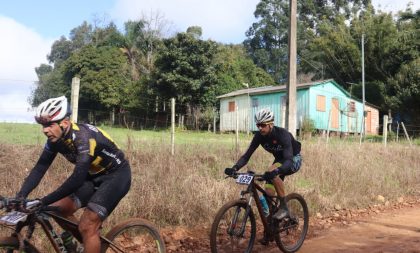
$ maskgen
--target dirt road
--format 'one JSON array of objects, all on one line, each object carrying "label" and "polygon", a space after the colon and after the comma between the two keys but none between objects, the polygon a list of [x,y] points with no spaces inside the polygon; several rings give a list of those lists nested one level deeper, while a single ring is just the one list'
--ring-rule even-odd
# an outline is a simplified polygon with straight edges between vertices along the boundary
[{"label": "dirt road", "polygon": [[[349,215],[338,218],[336,216],[336,222],[328,223],[328,227],[318,225],[323,223],[330,218],[319,219],[312,217],[309,234],[302,247],[299,252],[306,253],[376,253],[412,253],[416,252],[420,253],[420,199],[412,202],[407,202],[388,207],[377,207],[365,210],[352,211],[351,213],[360,213],[353,215]],[[167,240],[169,252],[209,252],[208,232],[209,228],[202,228],[201,231],[173,230],[169,233],[166,233],[166,238],[170,233],[173,240]],[[258,245],[257,241],[252,252],[271,253],[279,253],[280,251],[274,244],[267,246]],[[341,213],[350,212],[346,210]],[[256,237],[260,237],[259,233]]]},{"label": "dirt road", "polygon": [[[327,230],[325,230],[315,237],[306,241],[299,252],[306,253],[320,252],[324,253],[333,252],[338,252],[342,253],[347,252],[379,252],[384,253],[405,252],[420,252],[420,205],[418,204],[406,205],[399,209],[386,210],[381,213],[353,220],[350,225],[342,226],[334,226]],[[279,252],[279,250],[260,251],[270,253]]]}]

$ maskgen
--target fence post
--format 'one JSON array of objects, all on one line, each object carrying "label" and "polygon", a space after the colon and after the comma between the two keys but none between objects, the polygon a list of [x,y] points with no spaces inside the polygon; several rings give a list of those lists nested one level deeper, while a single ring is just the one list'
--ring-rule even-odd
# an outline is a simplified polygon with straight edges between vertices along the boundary
[{"label": "fence post", "polygon": [[236,151],[237,159],[239,156],[239,117],[238,106],[236,106],[236,112],[235,110],[236,122],[235,131],[236,135],[235,139]]},{"label": "fence post", "polygon": [[397,128],[396,141],[397,143],[399,140],[399,127],[400,125],[398,121],[397,123]]},{"label": "fence post", "polygon": [[171,154],[174,155],[174,149],[175,145],[174,141],[175,137],[175,98],[171,98]]},{"label": "fence post", "polygon": [[360,139],[359,144],[361,145],[363,139],[365,134],[365,112],[363,108],[362,119],[362,121],[360,133]]},{"label": "fence post", "polygon": [[72,80],[71,99],[71,105],[72,111],[71,120],[76,123],[77,123],[78,117],[78,106],[79,94],[80,82],[80,78],[76,77],[73,77]]},{"label": "fence post", "polygon": [[401,124],[402,126],[406,137],[409,142],[410,146],[412,146],[412,144],[407,132],[405,126],[403,122],[401,122]]},{"label": "fence post", "polygon": [[383,141],[385,148],[387,144],[387,134],[388,126],[387,128],[388,122],[388,115],[384,115],[383,118]]},{"label": "fence post", "polygon": [[213,108],[213,132],[215,135],[216,131],[216,110],[217,109]]},{"label": "fence post", "polygon": [[330,123],[332,111],[330,108],[329,114],[327,126],[327,144],[329,141],[329,137],[330,127]]}]

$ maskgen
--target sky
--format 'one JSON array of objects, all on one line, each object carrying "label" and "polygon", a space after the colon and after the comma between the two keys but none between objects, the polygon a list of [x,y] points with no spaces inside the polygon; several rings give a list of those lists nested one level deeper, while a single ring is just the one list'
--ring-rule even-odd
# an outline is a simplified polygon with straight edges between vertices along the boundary
[{"label": "sky", "polygon": [[[123,23],[129,20],[137,20],[142,17],[158,14],[166,20],[172,33],[184,31],[190,26],[201,26],[203,30],[203,39],[210,39],[225,43],[240,43],[246,38],[245,32],[255,20],[253,13],[259,0],[125,0],[78,0],[68,1],[46,0],[35,1],[31,0],[15,0],[0,2],[0,122],[33,122],[34,113],[28,102],[28,98],[35,87],[37,77],[34,69],[43,63],[48,63],[46,56],[50,51],[53,42],[63,36],[68,37],[71,30],[86,21],[92,23],[100,20],[113,21],[122,31]],[[372,0],[375,8],[387,12],[396,12],[404,9],[409,2],[414,3],[413,9],[420,9],[420,0]]]}]

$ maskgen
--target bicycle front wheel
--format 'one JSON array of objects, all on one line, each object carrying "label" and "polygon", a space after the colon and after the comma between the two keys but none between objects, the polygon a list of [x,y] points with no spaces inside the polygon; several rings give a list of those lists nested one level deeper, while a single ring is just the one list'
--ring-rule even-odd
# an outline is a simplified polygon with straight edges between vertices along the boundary
[{"label": "bicycle front wheel", "polygon": [[119,224],[108,232],[105,238],[107,239],[102,241],[102,253],[139,253],[165,253],[165,244],[160,234],[153,224],[143,219],[138,218],[136,219],[132,219]]},{"label": "bicycle front wheel", "polygon": [[289,194],[285,197],[290,214],[289,217],[282,220],[278,223],[277,229],[279,233],[275,235],[275,240],[278,247],[284,252],[296,252],[302,245],[305,239],[308,230],[309,214],[307,205],[304,199],[301,195],[294,193]]},{"label": "bicycle front wheel", "polygon": [[28,242],[24,241],[24,250],[22,251],[19,250],[19,242],[17,238],[15,237],[0,237],[0,253],[16,253],[20,252],[29,253],[39,253],[39,251],[33,245]]},{"label": "bicycle front wheel", "polygon": [[251,252],[254,244],[256,232],[256,224],[254,214],[252,210],[244,200],[235,200],[227,203],[219,210],[215,217],[212,227],[210,237],[211,253],[225,253],[229,252],[236,253],[247,253]]}]

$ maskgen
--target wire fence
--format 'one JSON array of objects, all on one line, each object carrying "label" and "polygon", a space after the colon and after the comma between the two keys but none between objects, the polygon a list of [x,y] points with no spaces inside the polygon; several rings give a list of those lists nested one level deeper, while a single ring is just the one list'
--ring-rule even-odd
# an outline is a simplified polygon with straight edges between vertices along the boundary
[{"label": "wire fence", "polygon": [[[169,129],[171,126],[171,112],[167,111],[149,112],[141,114],[137,114],[127,111],[114,112],[110,111],[103,111],[84,109],[78,109],[78,123],[88,123],[96,125],[106,124],[107,125],[124,127],[134,129]],[[175,113],[175,123],[177,127],[189,130],[203,130],[214,131],[214,125],[218,126],[218,119],[216,114],[212,115],[205,115],[197,112],[189,114]]]}]

